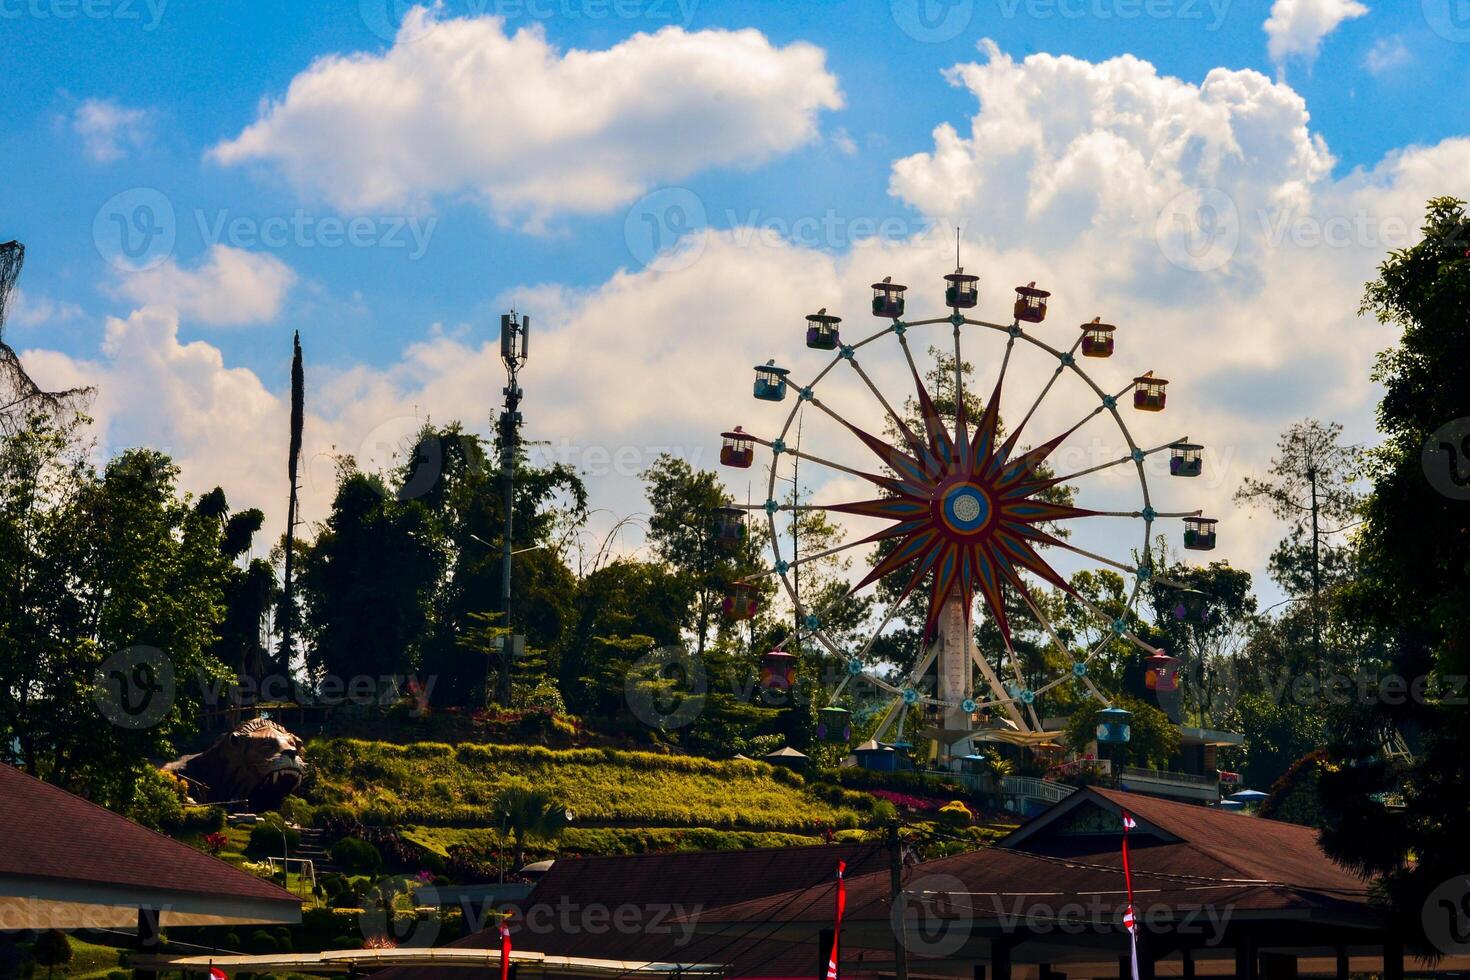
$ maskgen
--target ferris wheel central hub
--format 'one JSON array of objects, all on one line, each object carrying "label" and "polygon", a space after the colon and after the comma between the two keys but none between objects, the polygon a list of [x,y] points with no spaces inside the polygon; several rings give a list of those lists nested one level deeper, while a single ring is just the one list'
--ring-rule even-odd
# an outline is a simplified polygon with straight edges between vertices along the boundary
[{"label": "ferris wheel central hub", "polygon": [[991,522],[994,509],[991,499],[985,488],[968,480],[959,480],[940,485],[933,499],[935,515],[946,529],[955,535],[970,537],[984,532]]}]

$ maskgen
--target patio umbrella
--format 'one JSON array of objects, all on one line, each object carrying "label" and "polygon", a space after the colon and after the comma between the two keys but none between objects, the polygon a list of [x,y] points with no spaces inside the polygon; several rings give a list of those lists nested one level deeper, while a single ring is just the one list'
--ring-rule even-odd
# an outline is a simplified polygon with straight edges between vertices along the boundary
[{"label": "patio umbrella", "polygon": [[1243,803],[1259,802],[1268,798],[1268,794],[1264,792],[1249,789],[1239,791],[1230,795],[1229,799]]}]

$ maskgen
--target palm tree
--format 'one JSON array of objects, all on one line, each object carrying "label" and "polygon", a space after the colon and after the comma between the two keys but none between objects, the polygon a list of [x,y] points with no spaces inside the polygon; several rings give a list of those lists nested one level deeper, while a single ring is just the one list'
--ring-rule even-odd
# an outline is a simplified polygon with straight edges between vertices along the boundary
[{"label": "palm tree", "polygon": [[510,835],[514,842],[514,867],[517,871],[523,866],[524,846],[527,839],[551,840],[559,837],[570,819],[570,811],[545,791],[534,789],[526,785],[511,785],[502,790],[494,800],[493,806],[500,819],[502,831]]}]

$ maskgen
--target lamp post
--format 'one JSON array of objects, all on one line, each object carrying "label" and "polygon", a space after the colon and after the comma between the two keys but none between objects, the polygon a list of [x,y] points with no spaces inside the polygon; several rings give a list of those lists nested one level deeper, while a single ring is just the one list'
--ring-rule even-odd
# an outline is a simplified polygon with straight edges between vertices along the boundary
[{"label": "lamp post", "polygon": [[[504,500],[503,504],[502,607],[505,628],[511,629],[511,566],[513,553],[513,502],[515,463],[518,445],[518,430],[521,419],[518,409],[522,394],[518,381],[518,371],[527,361],[530,316],[520,316],[514,310],[501,316],[501,358],[507,373],[507,384],[503,390],[505,405],[499,423]],[[510,660],[507,647],[500,659],[497,699],[503,707],[509,707],[511,702]]]}]

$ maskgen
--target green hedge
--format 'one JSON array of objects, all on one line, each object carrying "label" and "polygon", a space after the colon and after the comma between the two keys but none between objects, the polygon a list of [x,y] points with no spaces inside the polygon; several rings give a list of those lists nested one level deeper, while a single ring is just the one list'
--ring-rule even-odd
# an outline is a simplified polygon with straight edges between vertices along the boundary
[{"label": "green hedge", "polygon": [[829,784],[808,784],[800,774],[762,763],[604,749],[548,749],[541,746],[422,743],[403,745],[344,739],[315,740],[308,749],[314,769],[313,802],[349,807],[364,824],[377,825],[493,826],[490,804],[506,783],[523,780],[546,790],[571,808],[576,823],[782,831],[812,833],[815,826],[856,827],[872,823],[875,802],[870,795]]}]

